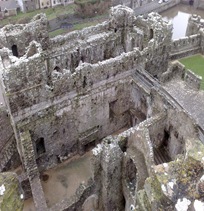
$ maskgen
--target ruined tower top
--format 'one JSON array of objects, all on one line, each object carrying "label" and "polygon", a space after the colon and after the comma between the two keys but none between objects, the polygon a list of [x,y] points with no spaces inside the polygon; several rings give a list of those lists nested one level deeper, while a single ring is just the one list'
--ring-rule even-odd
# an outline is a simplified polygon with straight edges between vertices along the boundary
[{"label": "ruined tower top", "polygon": [[23,56],[25,54],[26,50],[26,49],[29,45],[31,41],[36,41],[40,43],[42,45],[43,49],[46,49],[48,45],[49,40],[48,35],[48,23],[45,14],[38,14],[32,19],[30,23],[26,24],[7,25],[1,29],[0,30],[0,50],[4,48],[4,47],[10,49],[12,52],[14,56],[19,57]]},{"label": "ruined tower top", "polygon": [[115,28],[116,27],[122,27],[133,26],[134,21],[136,18],[132,9],[129,8],[121,5],[117,5],[119,6],[113,7],[111,8],[110,13],[109,19],[110,19],[111,26]]}]

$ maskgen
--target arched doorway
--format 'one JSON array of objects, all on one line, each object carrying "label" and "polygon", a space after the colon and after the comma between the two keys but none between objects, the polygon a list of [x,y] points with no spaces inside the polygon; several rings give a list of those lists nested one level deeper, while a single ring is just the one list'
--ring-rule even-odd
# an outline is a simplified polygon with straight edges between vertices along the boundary
[{"label": "arched doorway", "polygon": [[18,57],[18,52],[17,45],[13,45],[11,49],[14,56]]},{"label": "arched doorway", "polygon": [[151,40],[153,38],[154,32],[153,34],[153,29],[150,29],[150,34],[149,39]]},{"label": "arched doorway", "polygon": [[38,157],[44,153],[46,152],[44,141],[44,138],[40,137],[42,138],[38,138],[36,141],[36,149],[37,157]]}]

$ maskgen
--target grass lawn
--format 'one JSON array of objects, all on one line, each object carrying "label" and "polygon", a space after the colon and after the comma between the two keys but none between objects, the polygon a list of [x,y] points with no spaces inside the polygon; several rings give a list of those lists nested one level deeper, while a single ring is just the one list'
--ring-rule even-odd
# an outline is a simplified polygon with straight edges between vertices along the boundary
[{"label": "grass lawn", "polygon": [[30,12],[24,13],[20,12],[17,16],[12,16],[4,19],[0,21],[0,25],[3,26],[10,23],[11,24],[26,23],[30,21],[34,16],[40,13],[45,13],[48,19],[49,20],[53,19],[61,15],[63,15],[74,14],[76,5],[74,4],[69,4],[71,5],[63,6],[56,6],[58,7],[44,9],[36,10]]},{"label": "grass lawn", "polygon": [[69,29],[58,29],[54,31],[50,32],[49,33],[50,38],[52,38],[59,35],[62,35],[69,32],[76,30],[80,30],[86,27],[97,25],[99,23],[96,21],[92,21],[94,22],[90,22],[75,24],[72,29],[68,30]]},{"label": "grass lawn", "polygon": [[49,36],[52,38],[58,35],[60,35],[76,30],[80,30],[86,27],[93,26],[94,26],[104,21],[105,15],[101,15],[103,16],[97,16],[98,19],[94,19],[88,22],[81,23],[75,24],[74,23],[73,28],[69,29],[58,29],[54,31],[50,32],[49,31]]},{"label": "grass lawn", "polygon": [[203,89],[204,91],[204,57],[202,55],[198,54],[190,57],[188,57],[178,60],[184,65],[185,65],[186,68],[191,70],[192,71],[196,74],[200,76],[202,76],[201,89]]}]

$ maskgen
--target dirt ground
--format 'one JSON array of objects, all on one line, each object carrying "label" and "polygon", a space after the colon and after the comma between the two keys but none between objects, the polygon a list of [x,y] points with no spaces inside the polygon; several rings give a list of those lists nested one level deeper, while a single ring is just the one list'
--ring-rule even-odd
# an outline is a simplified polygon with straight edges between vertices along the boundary
[{"label": "dirt ground", "polygon": [[[88,180],[91,176],[90,153],[88,153],[81,157],[76,157],[59,165],[55,168],[49,170],[43,173],[44,177],[44,181],[41,180],[47,203],[48,207],[50,207],[59,202],[63,199],[65,198],[69,198],[70,196],[74,195],[76,190],[82,182],[86,184]],[[25,201],[25,202],[23,211],[35,211],[35,210],[32,198],[29,199]]]}]

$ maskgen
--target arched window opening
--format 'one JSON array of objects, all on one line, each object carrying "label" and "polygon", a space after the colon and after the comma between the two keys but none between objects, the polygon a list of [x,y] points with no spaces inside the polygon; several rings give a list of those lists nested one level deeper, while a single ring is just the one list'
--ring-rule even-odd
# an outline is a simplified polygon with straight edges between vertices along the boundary
[{"label": "arched window opening", "polygon": [[61,70],[59,66],[57,66],[53,69],[56,70],[57,72],[61,72]]},{"label": "arched window opening", "polygon": [[154,33],[153,34],[153,29],[150,29],[150,41],[153,37]]},{"label": "arched window opening", "polygon": [[40,137],[42,138],[37,139],[36,142],[36,152],[38,157],[47,151],[45,149],[44,138]]},{"label": "arched window opening", "polygon": [[17,45],[13,45],[11,49],[12,49],[12,52],[14,56],[18,57],[18,52]]},{"label": "arched window opening", "polygon": [[87,78],[88,77],[84,76],[83,81],[83,88],[85,88],[87,84]]}]

